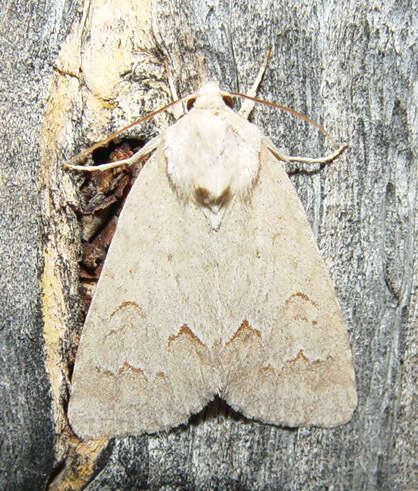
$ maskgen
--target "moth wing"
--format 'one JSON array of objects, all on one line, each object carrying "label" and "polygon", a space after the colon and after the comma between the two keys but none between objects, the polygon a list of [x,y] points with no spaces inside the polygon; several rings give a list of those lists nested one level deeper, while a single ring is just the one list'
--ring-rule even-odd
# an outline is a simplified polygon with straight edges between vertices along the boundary
[{"label": "moth wing", "polygon": [[[94,439],[110,436],[159,431],[186,422],[190,415],[202,409],[214,396],[219,384],[208,347],[212,342],[207,327],[215,324],[216,311],[205,305],[214,305],[215,280],[210,255],[205,254],[203,246],[208,240],[209,228],[206,219],[200,210],[182,205],[169,185],[163,148],[160,147],[138,176],[124,206],[85,323],[75,364],[69,408],[69,418],[74,431],[83,438]],[[204,282],[196,286],[196,279],[206,278]]]},{"label": "moth wing", "polygon": [[346,325],[328,271],[319,251],[304,209],[291,182],[280,164],[265,147],[261,154],[259,175],[249,205],[236,200],[227,213],[218,234],[218,247],[223,253],[219,269],[222,303],[229,308],[224,313],[224,319],[232,319],[230,312],[239,313],[240,317],[234,316],[234,327],[227,325],[226,341],[221,355],[222,379],[222,397],[235,409],[249,417],[275,424],[294,426],[309,424],[328,427],[349,421],[357,403],[355,380]]}]

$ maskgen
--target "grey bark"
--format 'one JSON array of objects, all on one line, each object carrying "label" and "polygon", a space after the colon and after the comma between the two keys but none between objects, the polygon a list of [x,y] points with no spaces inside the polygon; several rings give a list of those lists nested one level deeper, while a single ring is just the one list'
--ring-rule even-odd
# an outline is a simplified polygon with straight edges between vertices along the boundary
[{"label": "grey bark", "polygon": [[[417,140],[416,43],[417,14],[411,2],[318,1],[306,2],[271,1],[209,2],[162,0],[153,3],[153,28],[159,58],[166,60],[180,96],[198,88],[203,58],[208,73],[226,89],[245,91],[255,76],[268,46],[273,46],[270,63],[260,90],[260,97],[290,106],[325,124],[337,140],[351,143],[347,154],[331,166],[292,173],[292,179],[305,206],[332,277],[349,326],[360,402],[351,423],[334,429],[305,428],[292,430],[245,420],[217,401],[185,426],[164,434],[111,440],[95,461],[86,489],[357,489],[410,489],[417,485],[413,474],[416,427],[414,423],[416,326],[416,280],[414,276]],[[65,197],[58,177],[41,177],[39,132],[56,52],[73,21],[81,19],[73,7],[51,0],[50,5],[12,2],[2,7],[1,48],[2,131],[1,168],[1,342],[0,487],[7,489],[43,489],[49,480],[59,489],[58,476],[79,458],[72,442],[62,438],[55,404],[65,411],[66,383],[62,381],[59,397],[54,396],[54,378],[48,370],[41,307],[42,249],[45,243],[57,244],[65,222],[74,232],[73,198]],[[326,153],[323,141],[315,131],[268,109],[256,108],[254,120],[277,145],[292,154],[315,156]],[[53,165],[87,142],[94,142],[90,132],[93,123],[83,108],[83,97],[79,95],[67,120],[77,121],[58,151]],[[77,304],[72,244],[67,240],[58,269],[68,312]],[[111,123],[116,126],[131,121],[134,111],[159,107],[153,99],[140,103],[127,97]],[[145,82],[140,63],[125,74],[122,82],[133,90]],[[38,191],[48,185],[54,223],[45,219],[45,206],[41,210]],[[167,77],[157,70],[147,74],[151,87]],[[77,313],[67,314],[61,320],[67,331],[76,320]],[[66,337],[56,352],[65,361]],[[89,43],[89,21],[83,29],[83,43]],[[101,130],[104,135],[115,127],[107,122]],[[142,134],[148,136],[157,129],[148,125]],[[90,91],[79,77],[81,91]],[[82,486],[74,481],[73,490]]]},{"label": "grey bark", "polygon": [[11,1],[1,3],[0,40],[1,62],[0,66],[1,120],[0,128],[2,144],[0,150],[0,226],[1,230],[0,263],[0,439],[0,489],[43,489],[55,466],[55,432],[51,409],[49,380],[45,369],[43,349],[40,277],[42,270],[41,246],[42,242],[41,209],[39,199],[39,133],[44,111],[44,102],[48,89],[52,63],[68,28],[66,24],[74,15],[76,7],[52,2]]}]

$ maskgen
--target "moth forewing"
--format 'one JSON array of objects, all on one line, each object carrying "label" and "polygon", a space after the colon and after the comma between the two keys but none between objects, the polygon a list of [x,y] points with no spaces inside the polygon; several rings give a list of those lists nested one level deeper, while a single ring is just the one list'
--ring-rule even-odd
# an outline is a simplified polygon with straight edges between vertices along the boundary
[{"label": "moth forewing", "polygon": [[306,425],[333,426],[349,421],[357,402],[354,374],[346,327],[328,271],[320,255],[304,210],[291,182],[267,145],[260,130],[227,107],[218,88],[212,84],[201,89],[191,110],[161,135],[154,154],[141,171],[127,199],[87,316],[75,365],[69,409],[70,424],[80,437],[90,439],[160,431],[184,423],[217,395],[246,416],[270,423],[291,426]]}]

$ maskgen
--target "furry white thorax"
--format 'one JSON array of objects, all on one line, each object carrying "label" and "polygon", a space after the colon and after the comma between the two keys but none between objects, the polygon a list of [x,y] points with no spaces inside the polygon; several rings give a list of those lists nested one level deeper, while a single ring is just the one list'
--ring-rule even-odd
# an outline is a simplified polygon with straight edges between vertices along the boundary
[{"label": "furry white thorax", "polygon": [[224,101],[217,83],[209,82],[200,89],[193,107],[187,114],[167,130],[164,138],[167,163],[167,172],[171,183],[180,199],[186,203],[191,202],[200,207],[207,218],[213,230],[218,230],[228,205],[237,197],[243,200],[249,199],[259,171],[259,155],[261,148],[262,134],[258,128],[234,112]]}]

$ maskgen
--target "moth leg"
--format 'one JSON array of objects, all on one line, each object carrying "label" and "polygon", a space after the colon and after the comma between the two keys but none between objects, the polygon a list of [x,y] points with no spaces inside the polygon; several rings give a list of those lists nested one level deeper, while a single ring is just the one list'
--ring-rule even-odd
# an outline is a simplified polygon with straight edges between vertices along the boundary
[{"label": "moth leg", "polygon": [[[253,84],[247,93],[248,96],[252,97],[256,97],[258,89],[267,67],[271,51],[270,47],[266,52],[265,57],[263,63]],[[247,120],[250,115],[256,102],[245,99],[238,113]]]},{"label": "moth leg", "polygon": [[346,144],[341,146],[335,151],[333,153],[323,157],[317,158],[313,158],[294,156],[290,156],[282,155],[270,141],[264,140],[267,147],[276,158],[283,161],[288,163],[297,162],[310,164],[321,163],[331,163],[335,159],[342,154],[345,149],[349,146]]},{"label": "moth leg", "polygon": [[158,147],[161,142],[161,137],[157,136],[140,149],[130,157],[126,159],[113,162],[96,166],[88,166],[76,165],[64,164],[64,167],[73,170],[91,172],[108,170],[119,166],[126,165],[132,165],[136,163],[144,157],[153,151]]}]

